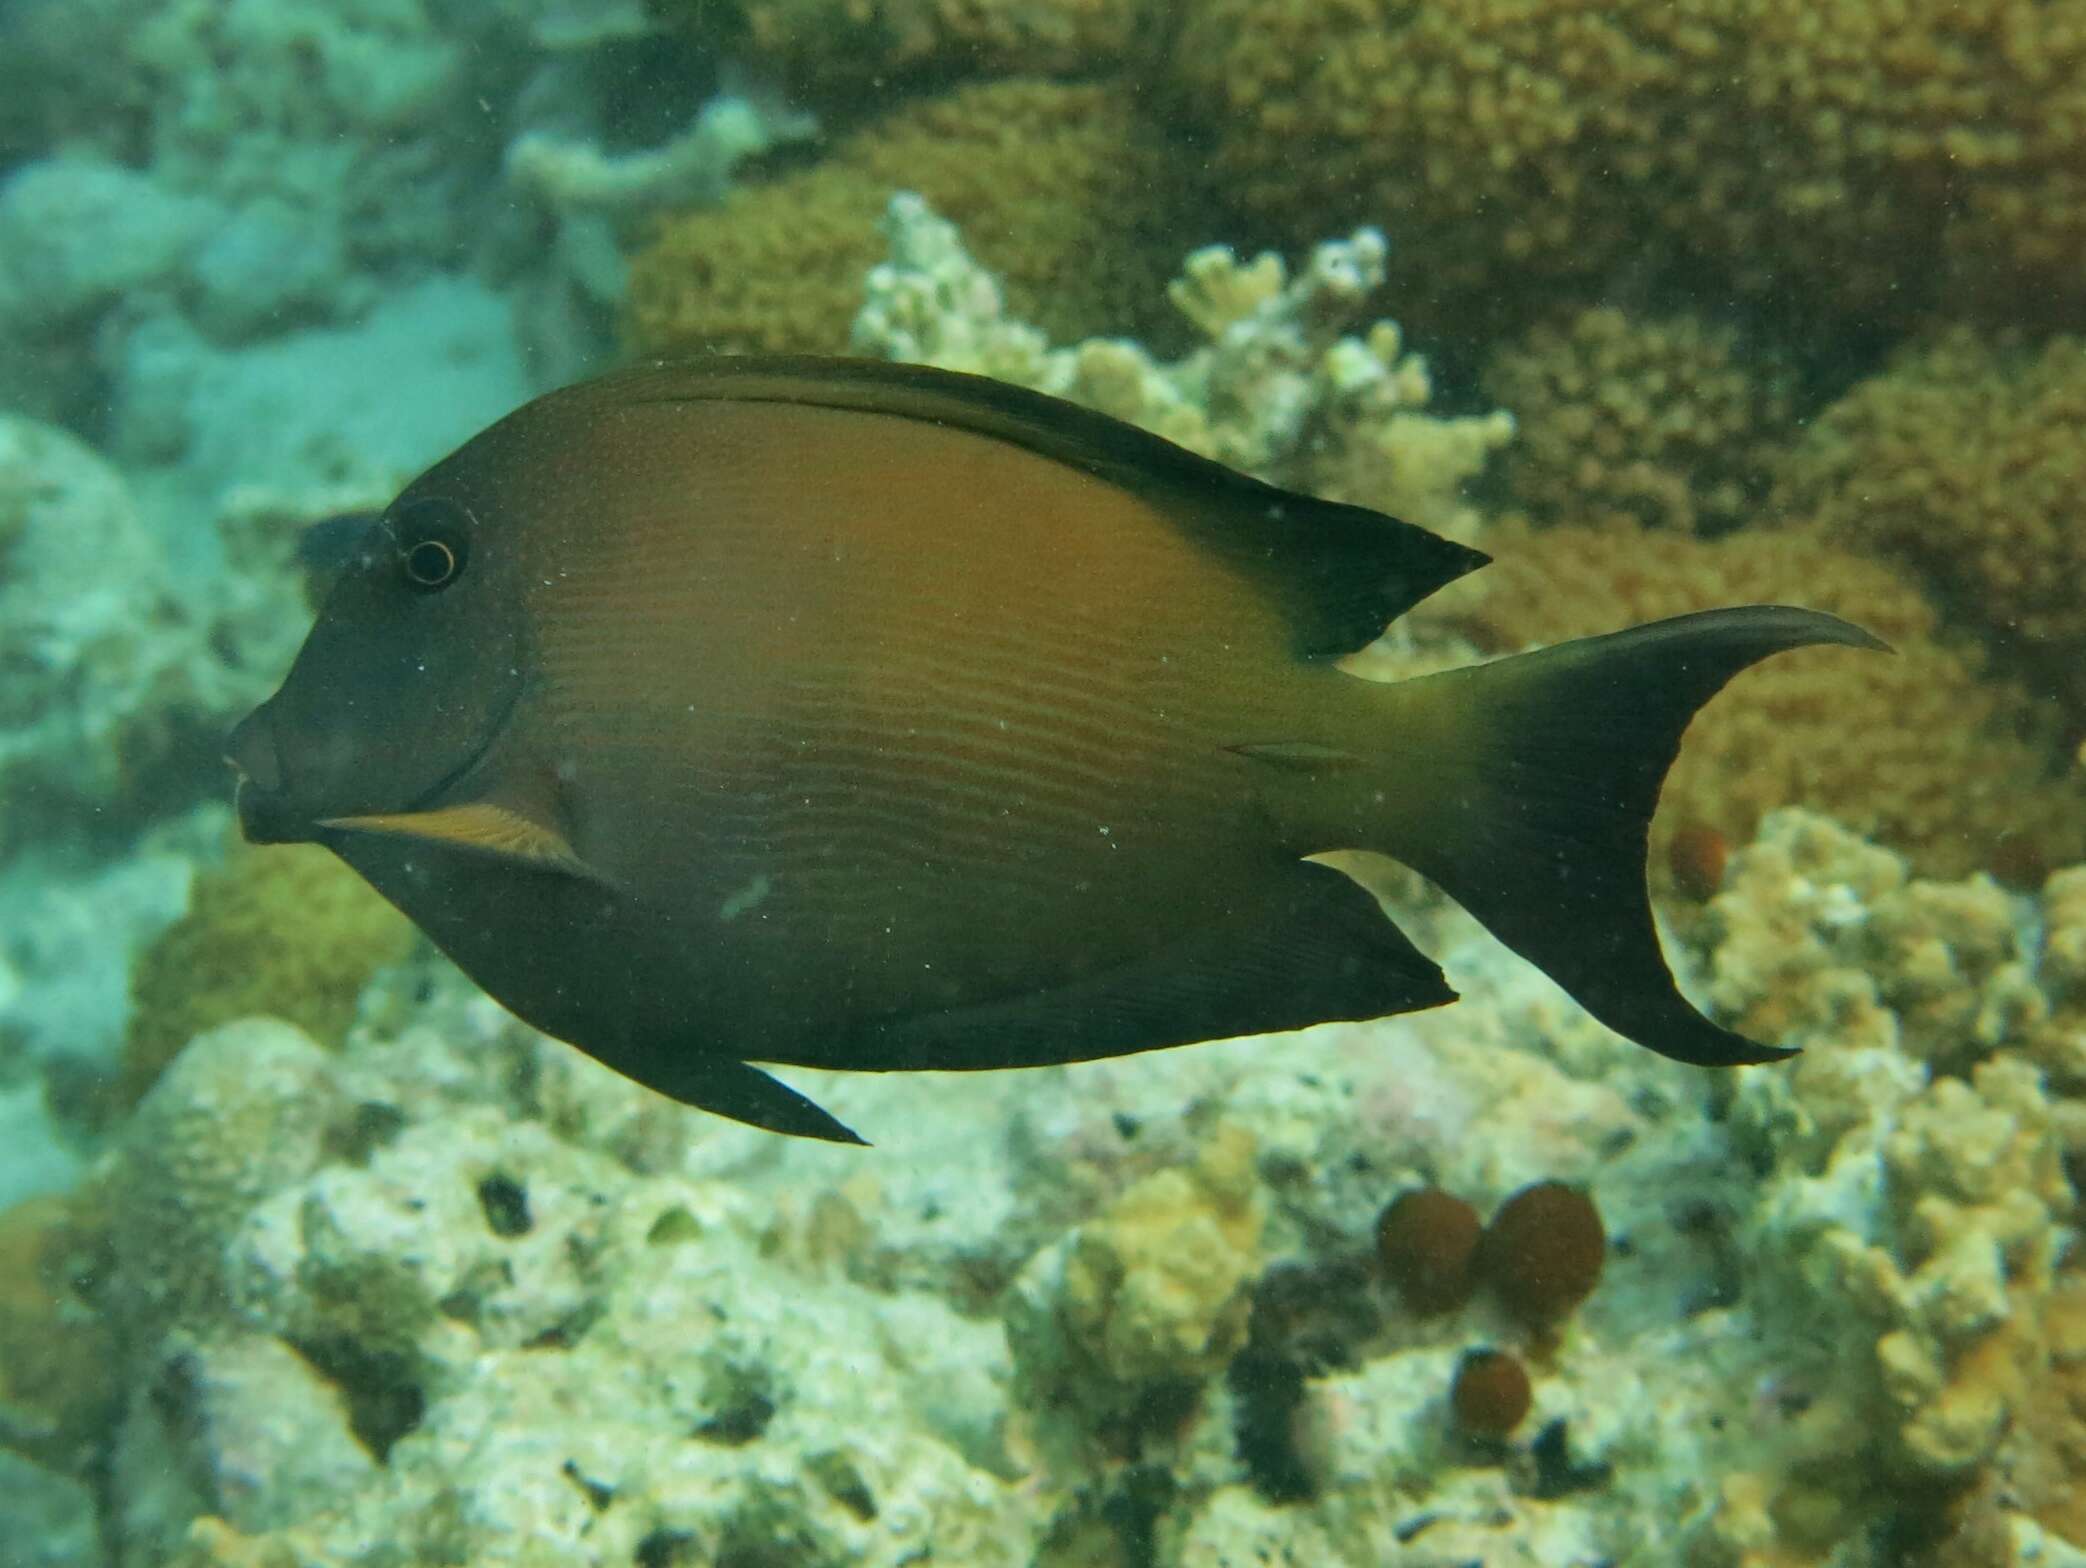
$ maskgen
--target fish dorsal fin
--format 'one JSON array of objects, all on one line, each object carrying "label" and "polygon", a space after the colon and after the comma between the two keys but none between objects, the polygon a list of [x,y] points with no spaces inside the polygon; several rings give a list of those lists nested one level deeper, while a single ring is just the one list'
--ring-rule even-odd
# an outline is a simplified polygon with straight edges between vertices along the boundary
[{"label": "fish dorsal fin", "polygon": [[331,829],[402,836],[480,852],[542,869],[593,877],[597,875],[560,831],[512,808],[492,802],[473,802],[415,811],[350,816],[326,819],[320,825]]},{"label": "fish dorsal fin", "polygon": [[1485,554],[1367,508],[1317,499],[1255,480],[1127,423],[1054,397],[988,378],[911,364],[809,356],[717,356],[644,364],[550,396],[611,407],[663,402],[740,401],[854,410],[960,429],[1012,444],[1129,490],[1152,504],[1187,535],[1264,588],[1283,609],[1299,656],[1317,659],[1341,657],[1373,642],[1387,624],[1442,586],[1488,561]]}]

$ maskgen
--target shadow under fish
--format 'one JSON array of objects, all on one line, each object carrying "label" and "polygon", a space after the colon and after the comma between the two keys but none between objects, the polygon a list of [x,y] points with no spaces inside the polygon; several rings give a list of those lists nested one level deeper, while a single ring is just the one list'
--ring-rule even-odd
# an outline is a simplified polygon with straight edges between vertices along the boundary
[{"label": "shadow under fish", "polygon": [[1644,878],[1647,831],[1665,773],[1692,714],[1736,672],[1772,653],[1813,643],[1881,647],[1863,630],[1818,611],[1762,605],[1696,614],[1392,685],[1351,677],[1333,663],[1485,556],[1383,514],[1272,488],[1101,414],[982,378],[902,365],[804,358],[724,358],[644,366],[546,395],[497,423],[414,481],[354,543],[284,686],[232,734],[242,824],[253,841],[318,840],[356,868],[492,995],[533,1025],[670,1097],[776,1131],[850,1142],[854,1133],[751,1062],[872,1070],[993,1068],[1065,1062],[1432,1007],[1455,999],[1443,975],[1346,875],[1305,857],[1337,850],[1381,851],[1425,874],[1615,1031],[1670,1058],[1726,1066],[1786,1054],[1715,1025],[1682,999],[1661,956]]}]

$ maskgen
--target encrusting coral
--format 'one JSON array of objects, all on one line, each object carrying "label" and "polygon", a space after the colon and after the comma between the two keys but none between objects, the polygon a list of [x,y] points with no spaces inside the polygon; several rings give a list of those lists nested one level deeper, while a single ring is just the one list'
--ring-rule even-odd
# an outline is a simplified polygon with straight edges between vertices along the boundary
[{"label": "encrusting coral", "polygon": [[1009,1292],[1008,1338],[1018,1375],[1033,1390],[1033,1404],[1075,1424],[1070,1440],[1119,1444],[1126,1434],[1123,1423],[1156,1387],[1200,1384],[1222,1370],[1246,1342],[1250,1282],[1258,1267],[1264,1207],[1253,1172],[1254,1140],[1240,1128],[1218,1129],[1192,1167],[1160,1170],[1132,1185],[1095,1219],[1033,1259]]},{"label": "encrusting coral", "polygon": [[732,192],[720,206],[669,219],[632,260],[626,338],[634,351],[649,354],[720,350],[840,352],[859,305],[862,275],[883,253],[874,223],[895,190],[918,190],[969,230],[1021,309],[1065,335],[1160,326],[1161,287],[1182,238],[1204,226],[1200,177],[1186,152],[1109,87],[1014,79],[969,87],[904,108],[848,137],[817,166]]},{"label": "encrusting coral", "polygon": [[1857,384],[1814,422],[1780,467],[1777,508],[1815,518],[1823,529],[1851,546],[1891,556],[1930,576],[1953,617],[2057,687],[2072,708],[2074,726],[2086,728],[2086,535],[2079,525],[2079,502],[2086,493],[2086,339],[2061,335],[2038,346],[1990,340],[1960,325],[1931,335],[1902,350],[1882,372]]},{"label": "encrusting coral", "polygon": [[1769,459],[1791,420],[1790,398],[1781,378],[1743,355],[1736,331],[1690,316],[1642,318],[1605,305],[1541,324],[1494,351],[1483,373],[1484,392],[1514,415],[1518,429],[1503,466],[1514,501],[1539,523],[1598,523],[1619,519],[1688,531],[1718,532],[1752,520],[1769,487]]},{"label": "encrusting coral", "polygon": [[1579,0],[1460,0],[1414,7],[1327,0],[1219,0],[1188,8],[1174,56],[1176,86],[1215,140],[1218,169],[1245,208],[1294,244],[1328,224],[1398,213],[1415,284],[1497,313],[1525,311],[1555,281],[1594,282],[1625,262],[1692,261],[1747,290],[1795,277],[1807,293],[1864,309],[1903,310],[1939,280],[1990,292],[2026,282],[2062,311],[2085,249],[2086,39],[2064,8],[1926,0],[1880,9],[1862,0],[1630,0],[1596,7]]},{"label": "encrusting coral", "polygon": [[1661,799],[1654,869],[1670,868],[1669,835],[1706,828],[1742,843],[1766,810],[1802,801],[1912,856],[1923,872],[1947,876],[1983,868],[2027,884],[2086,853],[2086,815],[2078,811],[2076,771],[2059,741],[2055,713],[2018,686],[1989,674],[1978,650],[1941,640],[1938,612],[1916,583],[1894,567],[1806,530],[1748,529],[1712,541],[1635,527],[1520,529],[1501,526],[1484,536],[1495,563],[1420,608],[1418,621],[1454,625],[1487,652],[1506,652],[1737,602],[1786,602],[1828,610],[1866,627],[1894,645],[1894,656],[1794,653],[1746,673],[1690,727]]}]

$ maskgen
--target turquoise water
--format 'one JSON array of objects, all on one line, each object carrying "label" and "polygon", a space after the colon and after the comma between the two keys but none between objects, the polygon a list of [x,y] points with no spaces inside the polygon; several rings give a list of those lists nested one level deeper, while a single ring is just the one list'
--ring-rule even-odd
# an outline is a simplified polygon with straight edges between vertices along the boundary
[{"label": "turquoise water", "polygon": [[[2074,1264],[2076,1154],[2086,1146],[2086,528],[2086,5],[1794,0],[1179,0],[0,0],[0,1565],[794,1565],[1669,1564],[1722,1568],[2071,1563],[2086,1555],[2086,1295]],[[1690,729],[1650,834],[1651,899],[1680,989],[1720,1025],[1802,1056],[1733,1070],[1672,1062],[1615,1034],[1432,886],[1384,860],[1343,860],[1462,996],[1455,1006],[1060,1067],[782,1076],[872,1146],[793,1140],[673,1103],[520,1022],[322,849],[240,843],[226,733],[276,688],[367,525],[419,472],[534,396],[641,358],[839,353],[986,375],[1094,409],[1278,486],[1396,516],[1492,556],[1343,663],[1393,681],[1731,603],[1794,603],[1867,626],[1895,656],[1804,649],[1739,676]],[[1256,731],[1238,743],[1284,779],[1362,765]],[[779,659],[853,658],[847,627],[809,626]],[[775,887],[755,877],[720,907],[756,919]],[[804,946],[806,994],[850,956]],[[776,481],[815,485],[829,454],[807,450]],[[1153,961],[1131,1001],[1187,981]],[[1006,588],[1009,619],[1057,583]],[[1427,776],[1417,740],[1384,778]]]}]

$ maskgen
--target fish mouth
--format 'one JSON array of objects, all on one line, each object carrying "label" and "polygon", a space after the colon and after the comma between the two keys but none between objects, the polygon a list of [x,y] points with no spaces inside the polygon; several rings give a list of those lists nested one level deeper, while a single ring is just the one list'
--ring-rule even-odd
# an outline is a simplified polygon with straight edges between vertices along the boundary
[{"label": "fish mouth", "polygon": [[306,814],[292,810],[281,795],[261,788],[250,777],[238,780],[235,796],[235,810],[244,838],[252,844],[275,844],[305,841],[313,838],[315,825]]},{"label": "fish mouth", "polygon": [[246,716],[227,737],[225,759],[237,775],[234,807],[245,839],[256,844],[292,842],[311,837],[309,823],[289,808],[283,763],[266,704]]},{"label": "fish mouth", "polygon": [[352,830],[357,817],[376,814],[397,815],[425,812],[450,801],[483,767],[507,731],[523,691],[523,682],[516,680],[486,727],[481,742],[453,767],[401,805],[318,808],[297,802],[300,793],[288,776],[266,705],[246,716],[227,739],[226,759],[238,777],[234,806],[245,838],[254,844],[323,841],[344,830]]}]

